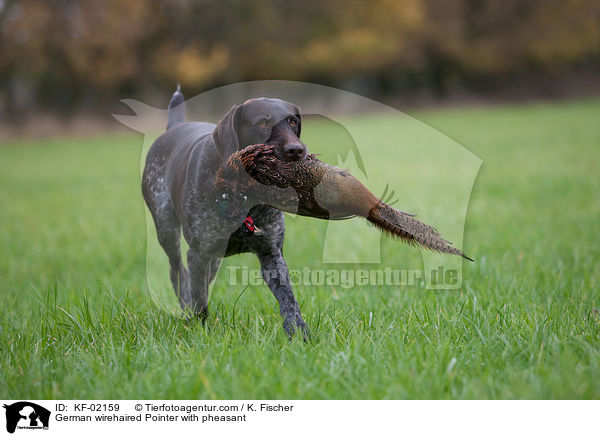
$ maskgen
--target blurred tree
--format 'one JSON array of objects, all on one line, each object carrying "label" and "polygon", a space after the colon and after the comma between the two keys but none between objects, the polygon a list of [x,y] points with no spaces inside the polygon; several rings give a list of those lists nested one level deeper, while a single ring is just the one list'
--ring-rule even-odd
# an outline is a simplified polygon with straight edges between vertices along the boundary
[{"label": "blurred tree", "polygon": [[526,0],[374,0],[335,0],[302,2],[226,0],[86,0],[0,0],[0,110],[10,113],[40,104],[56,108],[74,108],[83,103],[100,106],[121,96],[138,96],[153,89],[170,89],[179,81],[192,92],[240,80],[273,79],[307,80],[336,85],[357,81],[375,84],[377,92],[397,92],[411,86],[428,86],[442,96],[452,85],[474,81],[488,81],[507,76],[541,74],[587,65],[598,70],[600,51],[600,3],[596,0],[548,0],[541,2]]}]

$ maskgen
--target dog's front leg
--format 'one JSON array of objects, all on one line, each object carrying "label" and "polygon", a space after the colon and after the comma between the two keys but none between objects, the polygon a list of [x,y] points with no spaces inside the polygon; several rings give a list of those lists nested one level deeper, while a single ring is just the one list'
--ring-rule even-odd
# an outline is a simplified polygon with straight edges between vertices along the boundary
[{"label": "dog's front leg", "polygon": [[287,265],[280,250],[276,251],[278,252],[258,255],[261,266],[262,276],[279,303],[281,315],[283,319],[283,326],[285,330],[290,337],[296,332],[296,328],[300,328],[306,338],[308,335],[308,330],[306,325],[302,318],[299,306],[293,294],[290,281]]}]

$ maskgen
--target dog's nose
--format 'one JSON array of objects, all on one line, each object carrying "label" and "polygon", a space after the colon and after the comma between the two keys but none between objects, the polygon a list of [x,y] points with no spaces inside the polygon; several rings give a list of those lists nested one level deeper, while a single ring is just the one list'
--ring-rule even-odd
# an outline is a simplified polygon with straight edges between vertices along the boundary
[{"label": "dog's nose", "polygon": [[284,151],[287,157],[290,161],[301,160],[305,157],[307,152],[306,147],[302,144],[289,144],[284,146]]}]

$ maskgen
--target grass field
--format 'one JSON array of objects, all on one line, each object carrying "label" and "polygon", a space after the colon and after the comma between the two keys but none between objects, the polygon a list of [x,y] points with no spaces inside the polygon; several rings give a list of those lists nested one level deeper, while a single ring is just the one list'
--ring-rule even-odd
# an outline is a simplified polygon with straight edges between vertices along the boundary
[{"label": "grass field", "polygon": [[[326,287],[296,287],[296,294],[312,333],[312,342],[288,341],[283,332],[276,303],[266,286],[251,287],[242,293],[217,281],[211,295],[211,316],[205,325],[165,313],[152,304],[146,289],[146,222],[139,187],[140,136],[56,139],[0,144],[0,293],[0,398],[211,398],[386,399],[417,398],[503,399],[508,398],[600,398],[600,100],[579,102],[420,112],[415,116],[467,147],[484,160],[471,197],[464,235],[464,250],[478,261],[465,265],[461,290],[436,291],[408,286],[383,290],[367,286],[343,290]],[[318,235],[306,234],[306,221],[289,219],[285,250],[289,266],[299,266],[313,257]],[[418,265],[421,260],[417,250],[391,241],[398,265]],[[250,255],[227,260],[228,264],[257,265]],[[364,118],[365,128],[387,121],[370,115]],[[402,160],[397,161],[401,181]]]}]

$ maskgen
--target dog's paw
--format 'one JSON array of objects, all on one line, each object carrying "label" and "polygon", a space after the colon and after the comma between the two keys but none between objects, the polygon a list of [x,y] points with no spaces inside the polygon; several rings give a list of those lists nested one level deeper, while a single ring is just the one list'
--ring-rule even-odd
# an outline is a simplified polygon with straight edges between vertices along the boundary
[{"label": "dog's paw", "polygon": [[303,320],[299,314],[287,316],[283,323],[284,330],[285,330],[290,340],[298,333],[301,333],[304,341],[306,342],[310,340],[310,332],[306,324]]}]

